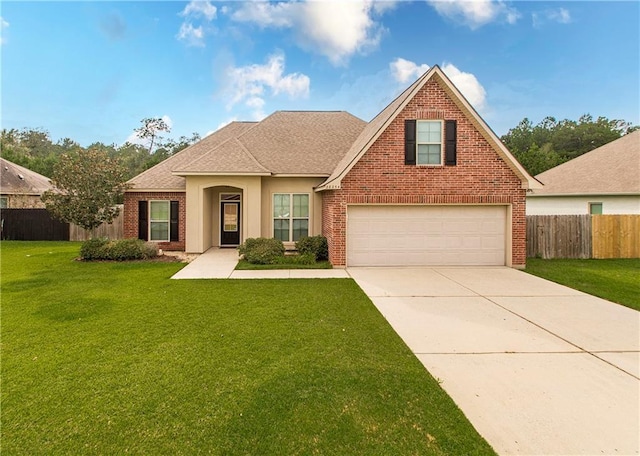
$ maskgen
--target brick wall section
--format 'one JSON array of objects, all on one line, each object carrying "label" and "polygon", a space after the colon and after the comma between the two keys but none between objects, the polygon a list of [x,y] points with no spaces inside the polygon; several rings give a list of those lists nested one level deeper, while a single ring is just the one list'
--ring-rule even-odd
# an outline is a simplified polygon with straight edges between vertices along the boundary
[{"label": "brick wall section", "polygon": [[124,200],[124,238],[138,238],[138,202],[142,200],[146,201],[155,200],[179,201],[179,242],[158,242],[158,248],[169,251],[185,251],[185,232],[186,210],[186,192],[126,192]]},{"label": "brick wall section", "polygon": [[[526,247],[525,190],[521,189],[521,182],[435,80],[427,82],[359,161],[343,179],[340,190],[325,191],[323,195],[323,233],[329,241],[331,262],[335,266],[344,266],[346,262],[346,206],[350,204],[512,204],[512,265],[525,265]],[[457,165],[432,167],[409,165],[404,165],[404,119],[434,118],[457,120]]]}]

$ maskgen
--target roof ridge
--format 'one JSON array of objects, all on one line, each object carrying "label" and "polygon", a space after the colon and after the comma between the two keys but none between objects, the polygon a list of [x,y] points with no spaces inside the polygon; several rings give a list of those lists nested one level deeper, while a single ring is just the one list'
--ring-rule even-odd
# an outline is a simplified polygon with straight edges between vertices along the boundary
[{"label": "roof ridge", "polygon": [[235,137],[234,139],[241,147],[244,152],[261,168],[266,172],[271,173],[272,175],[272,171],[268,169],[258,161],[256,157],[249,151],[245,145],[240,139],[240,137]]}]

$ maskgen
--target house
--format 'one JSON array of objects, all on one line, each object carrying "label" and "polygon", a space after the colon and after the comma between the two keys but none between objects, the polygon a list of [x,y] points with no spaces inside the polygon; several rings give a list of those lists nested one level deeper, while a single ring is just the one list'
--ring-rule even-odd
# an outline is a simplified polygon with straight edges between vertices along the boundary
[{"label": "house", "polygon": [[640,214],[640,129],[544,172],[535,177],[544,184],[543,188],[536,189],[527,195],[527,215],[624,214]]},{"label": "house", "polygon": [[53,188],[48,178],[28,169],[3,158],[0,158],[0,208],[45,208],[40,196],[46,191]]},{"label": "house", "polygon": [[429,265],[506,265],[521,268],[525,263],[525,192],[539,185],[516,160],[437,65],[412,84],[368,124],[346,112],[277,112],[258,122],[234,122],[132,179],[125,195],[125,236],[157,241],[161,248],[203,252],[212,247],[236,246],[245,239],[255,237],[277,237],[290,249],[301,236],[323,234],[328,240],[330,261],[336,266]]}]

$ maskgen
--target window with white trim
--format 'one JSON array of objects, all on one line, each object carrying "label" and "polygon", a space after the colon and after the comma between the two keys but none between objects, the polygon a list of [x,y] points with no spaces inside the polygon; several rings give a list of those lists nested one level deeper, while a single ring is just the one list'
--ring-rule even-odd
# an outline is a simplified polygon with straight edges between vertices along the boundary
[{"label": "window with white trim", "polygon": [[416,139],[417,149],[416,164],[421,165],[442,165],[442,121],[438,120],[417,120],[416,125]]},{"label": "window with white trim", "polygon": [[0,199],[0,208],[8,208],[8,197],[6,196],[1,196]]},{"label": "window with white trim", "polygon": [[309,234],[309,194],[289,194],[279,193],[273,195],[273,237],[284,242],[295,242]]},{"label": "window with white trim", "polygon": [[149,234],[150,232],[149,240],[154,241],[169,241],[170,239],[169,235],[170,231],[170,201],[149,201]]}]

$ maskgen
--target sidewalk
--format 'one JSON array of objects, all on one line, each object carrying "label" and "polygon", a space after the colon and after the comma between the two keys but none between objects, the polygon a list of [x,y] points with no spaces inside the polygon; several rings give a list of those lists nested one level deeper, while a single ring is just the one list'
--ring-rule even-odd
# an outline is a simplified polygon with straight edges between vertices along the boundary
[{"label": "sidewalk", "polygon": [[239,259],[237,249],[229,249],[211,248],[204,253],[200,255],[172,277],[172,279],[278,279],[301,278],[346,278],[350,277],[345,269],[292,269],[270,270],[242,270],[238,271],[234,269]]}]

